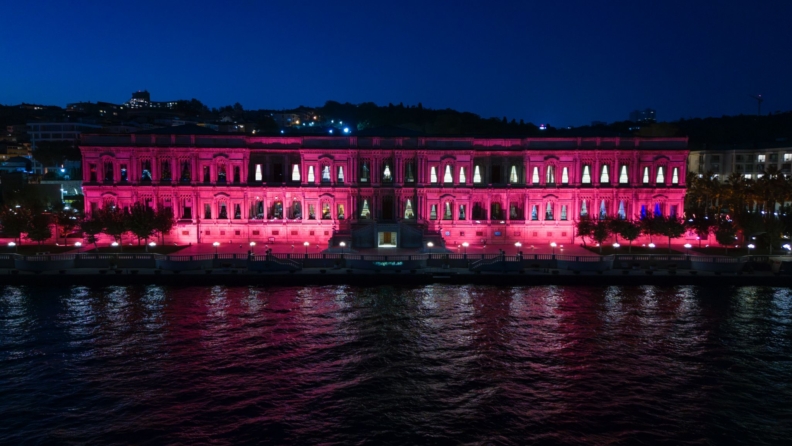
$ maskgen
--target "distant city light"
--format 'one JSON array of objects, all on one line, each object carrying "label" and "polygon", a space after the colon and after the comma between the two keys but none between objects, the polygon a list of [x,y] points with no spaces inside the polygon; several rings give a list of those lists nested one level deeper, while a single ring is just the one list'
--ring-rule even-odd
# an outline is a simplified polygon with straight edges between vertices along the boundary
[{"label": "distant city light", "polygon": [[350,131],[348,127],[346,127],[343,129],[344,133],[349,133]]},{"label": "distant city light", "polygon": [[331,128],[329,131],[330,134],[333,134],[333,130]]},{"label": "distant city light", "polygon": [[545,130],[547,129],[547,125],[545,124],[540,124],[539,127],[540,130]]}]

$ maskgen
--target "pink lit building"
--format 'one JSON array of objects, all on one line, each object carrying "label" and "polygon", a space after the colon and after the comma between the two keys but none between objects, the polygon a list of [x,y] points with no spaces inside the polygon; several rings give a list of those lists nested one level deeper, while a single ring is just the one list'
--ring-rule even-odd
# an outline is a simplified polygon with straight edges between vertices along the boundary
[{"label": "pink lit building", "polygon": [[208,134],[180,134],[169,128],[166,133],[111,135],[82,135],[83,173],[86,213],[107,206],[128,206],[137,201],[172,208],[179,224],[167,239],[180,243],[248,243],[304,243],[361,248],[394,246],[418,249],[428,241],[455,246],[462,243],[491,244],[574,242],[574,224],[581,216],[631,218],[654,212],[682,216],[686,180],[687,138],[522,138],[319,136],[278,137]]}]

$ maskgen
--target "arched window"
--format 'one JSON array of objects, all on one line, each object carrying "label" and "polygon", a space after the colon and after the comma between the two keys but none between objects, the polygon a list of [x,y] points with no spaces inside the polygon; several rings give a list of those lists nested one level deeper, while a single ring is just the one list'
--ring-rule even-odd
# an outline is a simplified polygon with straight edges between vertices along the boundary
[{"label": "arched window", "polygon": [[436,167],[435,166],[431,166],[430,173],[430,181],[432,184],[436,184],[438,182],[437,171]]},{"label": "arched window", "polygon": [[[292,181],[300,181],[301,178],[299,164],[295,164],[293,165],[292,174]],[[261,165],[256,165],[259,166]]]},{"label": "arched window", "polygon": [[[262,168],[262,164],[256,164],[255,167],[255,181],[259,182],[263,180]],[[299,176],[299,171],[298,174]]]},{"label": "arched window", "polygon": [[549,164],[546,168],[546,183],[549,184],[555,184],[555,179],[554,166]]},{"label": "arched window", "polygon": [[315,181],[315,177],[314,168],[313,166],[309,166],[308,174],[307,179],[309,183],[314,183]]},{"label": "arched window", "polygon": [[539,171],[538,166],[534,166],[533,168],[532,175],[532,184],[539,184]]},{"label": "arched window", "polygon": [[465,184],[466,182],[466,171],[464,166],[462,167],[460,167],[459,176],[459,183],[461,184]]},{"label": "arched window", "polygon": [[342,204],[338,204],[337,207],[337,219],[340,220],[344,220],[345,218],[345,214],[344,205]]},{"label": "arched window", "polygon": [[436,204],[432,204],[430,208],[430,220],[437,220],[437,206]]},{"label": "arched window", "polygon": [[382,181],[385,182],[390,182],[393,180],[391,170],[389,166],[389,164],[385,163],[384,166],[382,176]]},{"label": "arched window", "polygon": [[599,214],[599,219],[602,220],[606,219],[607,218],[607,214],[605,202],[604,200],[601,200],[601,204]]},{"label": "arched window", "polygon": [[337,178],[337,182],[339,183],[343,183],[344,181],[344,173],[343,166],[338,166]]},{"label": "arched window", "polygon": [[532,205],[531,214],[531,220],[533,221],[537,221],[538,219],[538,206],[536,205]]},{"label": "arched window", "polygon": [[565,221],[567,220],[567,205],[562,205],[561,207],[561,211],[560,220]]},{"label": "arched window", "polygon": [[603,164],[601,170],[600,183],[609,183],[610,181],[608,165],[607,164]]},{"label": "arched window", "polygon": [[330,167],[326,165],[322,167],[321,180],[323,182],[328,182],[328,184],[331,180],[331,176]]},{"label": "arched window", "polygon": [[451,168],[450,164],[445,166],[444,179],[444,183],[453,183],[453,180]]},{"label": "arched window", "polygon": [[581,179],[581,183],[584,184],[591,184],[591,179],[590,166],[588,165],[584,165]]},{"label": "arched window", "polygon": [[361,207],[360,218],[363,219],[369,219],[370,217],[370,213],[368,201],[367,199],[363,199],[363,203]]},{"label": "arched window", "polygon": [[678,167],[674,167],[672,171],[672,181],[671,179],[672,184],[676,185],[679,184],[679,171]]},{"label": "arched window", "polygon": [[621,220],[625,220],[626,218],[626,214],[624,202],[622,199],[619,204],[618,214],[618,218]]},{"label": "arched window", "polygon": [[554,220],[553,210],[553,206],[552,202],[548,202],[546,206],[546,211],[545,220]]},{"label": "arched window", "polygon": [[473,183],[478,184],[482,182],[481,174],[480,173],[480,169],[479,165],[475,165],[474,170]]},{"label": "arched window", "polygon": [[517,169],[515,165],[511,166],[509,182],[513,184],[518,182],[518,181]]},{"label": "arched window", "polygon": [[444,212],[443,219],[446,220],[452,220],[453,218],[452,210],[452,206],[450,202],[446,201],[444,204]]},{"label": "arched window", "polygon": [[587,205],[586,200],[582,200],[581,204],[580,215],[581,219],[582,217],[586,217],[588,216]]},{"label": "arched window", "polygon": [[657,172],[656,181],[657,184],[661,184],[665,182],[664,174],[664,170],[663,166],[658,166]]},{"label": "arched window", "polygon": [[330,204],[326,202],[322,202],[322,217],[320,217],[324,220],[328,220],[332,219],[331,215]]},{"label": "arched window", "polygon": [[568,169],[567,167],[563,167],[562,172],[562,178],[561,180],[562,184],[568,184],[569,182],[569,178]]},{"label": "arched window", "polygon": [[619,184],[627,184],[629,183],[628,174],[628,170],[627,165],[622,165],[621,168],[619,178]]},{"label": "arched window", "polygon": [[645,166],[643,172],[642,184],[649,184],[650,180],[649,175],[649,167],[647,166]]}]

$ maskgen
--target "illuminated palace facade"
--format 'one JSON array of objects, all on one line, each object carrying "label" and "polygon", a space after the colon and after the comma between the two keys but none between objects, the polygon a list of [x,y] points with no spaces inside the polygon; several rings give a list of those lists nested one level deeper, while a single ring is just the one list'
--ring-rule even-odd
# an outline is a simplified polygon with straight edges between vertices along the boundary
[{"label": "illuminated palace facade", "polygon": [[342,241],[351,248],[389,247],[418,248],[430,240],[454,247],[462,243],[493,244],[575,242],[574,222],[587,215],[592,218],[632,218],[659,212],[667,216],[681,216],[685,191],[685,175],[688,151],[686,138],[509,138],[332,136],[262,137],[240,135],[155,133],[123,135],[83,135],[82,146],[86,214],[109,205],[125,207],[137,202],[172,208],[178,224],[166,240],[178,243],[284,243],[338,246]]}]

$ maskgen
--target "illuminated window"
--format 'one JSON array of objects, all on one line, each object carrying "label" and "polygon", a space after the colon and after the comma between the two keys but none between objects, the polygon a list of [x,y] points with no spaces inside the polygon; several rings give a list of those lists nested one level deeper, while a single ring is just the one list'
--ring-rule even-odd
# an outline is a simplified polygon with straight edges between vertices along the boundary
[{"label": "illuminated window", "polygon": [[567,220],[567,205],[562,205],[561,207],[561,211],[560,220],[565,221]]},{"label": "illuminated window", "polygon": [[342,204],[338,204],[337,207],[337,219],[342,220],[346,219],[345,218],[344,205]]},{"label": "illuminated window", "polygon": [[432,204],[430,210],[430,220],[437,220],[437,206],[436,204]]},{"label": "illuminated window", "polygon": [[607,218],[607,214],[605,202],[606,201],[602,200],[601,203],[599,214],[599,219],[603,220]]},{"label": "illuminated window", "polygon": [[657,184],[661,184],[665,182],[664,175],[664,170],[663,166],[658,166],[657,172],[656,181]]},{"label": "illuminated window", "polygon": [[548,202],[546,206],[546,211],[545,220],[554,220],[553,211],[553,206],[551,202]]},{"label": "illuminated window", "polygon": [[389,166],[386,162],[383,169],[382,180],[385,182],[390,182],[393,180],[391,171]]},{"label": "illuminated window", "polygon": [[562,184],[568,184],[569,182],[568,168],[567,167],[563,167],[562,172],[562,178],[561,180]]},{"label": "illuminated window", "polygon": [[307,174],[307,179],[309,183],[314,183],[315,181],[315,177],[314,168],[313,166],[309,166],[308,175]]},{"label": "illuminated window", "polygon": [[260,164],[256,164],[255,167],[255,181],[259,181],[259,182],[263,180],[262,169],[262,165]]},{"label": "illuminated window", "polygon": [[330,182],[331,178],[330,167],[326,165],[322,167],[321,181],[324,182]]},{"label": "illuminated window", "polygon": [[555,183],[555,179],[554,166],[550,165],[546,167],[546,183],[549,184],[553,184]]},{"label": "illuminated window", "polygon": [[462,204],[460,205],[459,206],[459,220],[466,220],[466,205]]},{"label": "illuminated window", "polygon": [[533,168],[532,175],[532,184],[539,184],[539,171],[538,166],[534,166]]},{"label": "illuminated window", "polygon": [[626,165],[622,165],[621,168],[619,179],[619,183],[622,184],[627,184],[629,183],[628,174],[628,170]]},{"label": "illuminated window", "polygon": [[412,204],[410,199],[407,199],[405,205],[404,219],[414,219],[415,215],[413,209]]},{"label": "illuminated window", "polygon": [[465,184],[466,182],[466,174],[465,167],[460,167],[459,176],[459,183],[461,184]]},{"label": "illuminated window", "polygon": [[580,217],[587,217],[588,215],[586,200],[582,200],[581,205],[580,213]]},{"label": "illuminated window", "polygon": [[674,167],[672,171],[672,184],[679,184],[679,169],[676,167]]},{"label": "illuminated window", "polygon": [[649,184],[650,180],[649,175],[649,168],[647,165],[645,168],[644,166],[642,182],[644,184]]},{"label": "illuminated window", "polygon": [[452,212],[452,207],[450,202],[446,201],[444,204],[444,214],[443,219],[446,220],[451,220],[453,219]]},{"label": "illuminated window", "polygon": [[584,184],[591,184],[591,180],[590,167],[589,165],[584,165],[583,167],[583,171],[581,181]]},{"label": "illuminated window", "polygon": [[788,162],[792,161],[792,153],[785,153],[783,156],[783,160],[784,162]]},{"label": "illuminated window", "polygon": [[532,205],[531,212],[531,220],[533,221],[537,221],[538,219],[538,206],[536,205]]},{"label": "illuminated window", "polygon": [[518,178],[517,173],[516,166],[511,166],[509,182],[512,183],[516,183],[518,182]]},{"label": "illuminated window", "polygon": [[431,166],[430,173],[430,183],[435,184],[438,182],[437,171],[435,166]]},{"label": "illuminated window", "polygon": [[759,162],[764,163],[766,160],[766,155],[762,154],[757,156],[757,162]]},{"label": "illuminated window", "polygon": [[473,182],[477,184],[482,182],[481,174],[480,173],[480,169],[479,165],[475,165],[474,170]]},{"label": "illuminated window", "polygon": [[370,212],[368,203],[367,199],[364,199],[361,208],[360,218],[363,219],[369,219],[370,217]]},{"label": "illuminated window", "polygon": [[619,204],[618,217],[621,221],[622,220],[626,219],[626,214],[625,209],[624,202],[622,199]]},{"label": "illuminated window", "polygon": [[344,173],[343,168],[342,166],[338,166],[337,178],[337,182],[339,183],[343,183],[344,181]]},{"label": "illuminated window", "polygon": [[451,173],[451,168],[450,164],[445,166],[444,179],[444,183],[453,183],[452,172]]},{"label": "illuminated window", "polygon": [[[292,173],[292,181],[300,181],[301,178],[299,166],[298,164],[294,164],[293,166]],[[260,173],[260,165],[257,165],[257,175],[261,174]]]},{"label": "illuminated window", "polygon": [[604,164],[602,167],[601,172],[600,183],[608,183],[610,182],[608,165]]}]

